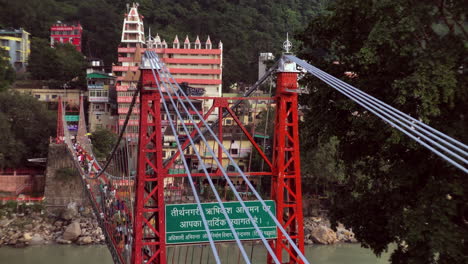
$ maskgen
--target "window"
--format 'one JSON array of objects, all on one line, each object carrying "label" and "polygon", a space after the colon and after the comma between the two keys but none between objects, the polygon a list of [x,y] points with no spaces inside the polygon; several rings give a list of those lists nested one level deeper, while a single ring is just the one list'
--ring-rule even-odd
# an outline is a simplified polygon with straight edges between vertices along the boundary
[{"label": "window", "polygon": [[230,153],[234,155],[237,155],[238,153],[238,149],[233,149],[235,148],[231,149],[230,148]]},{"label": "window", "polygon": [[232,120],[230,119],[226,119],[226,125],[231,125],[232,124]]},{"label": "window", "polygon": [[56,95],[52,95],[52,99],[55,99],[59,96]]},{"label": "window", "polygon": [[41,97],[39,94],[35,94],[34,97],[38,99],[42,98]]}]

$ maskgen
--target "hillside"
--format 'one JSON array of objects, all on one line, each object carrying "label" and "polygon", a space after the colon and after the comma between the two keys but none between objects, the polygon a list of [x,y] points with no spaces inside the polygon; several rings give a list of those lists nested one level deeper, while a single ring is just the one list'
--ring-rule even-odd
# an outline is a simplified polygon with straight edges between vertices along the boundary
[{"label": "hillside", "polygon": [[[221,40],[224,45],[224,87],[235,82],[244,82],[251,83],[256,80],[257,72],[257,58],[259,52],[279,52],[287,32],[293,33],[303,30],[310,19],[320,12],[329,0],[296,0],[278,1],[266,0],[248,1],[244,0],[228,1],[202,0],[193,1],[173,0],[140,0],[140,12],[144,17],[146,33],[150,27],[153,34],[158,33],[170,43],[176,34],[183,38],[187,33],[193,40],[197,34],[204,40],[209,34],[214,44]],[[128,0],[24,0],[20,1],[0,0],[0,27],[22,27],[32,33],[33,37],[48,39],[50,25],[58,20],[65,21],[80,21],[84,28],[83,43],[83,51],[86,56],[103,58],[107,65],[116,61],[117,55],[116,48],[119,43],[123,17]]]}]

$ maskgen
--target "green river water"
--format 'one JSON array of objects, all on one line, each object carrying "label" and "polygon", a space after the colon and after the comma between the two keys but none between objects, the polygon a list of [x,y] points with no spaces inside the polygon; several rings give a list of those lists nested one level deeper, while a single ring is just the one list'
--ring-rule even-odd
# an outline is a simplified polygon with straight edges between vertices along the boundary
[{"label": "green river water", "polygon": [[[105,246],[69,246],[50,245],[46,246],[38,246],[19,249],[5,247],[0,249],[0,264],[112,264],[111,255]],[[306,255],[311,264],[387,264],[390,253],[385,253],[378,259],[370,250],[361,248],[359,244],[337,244],[339,245],[315,246],[307,246]],[[171,247],[168,251],[168,263],[175,263],[198,264],[215,263],[212,257],[209,258],[207,252],[211,250],[206,246],[202,252],[202,247],[197,246],[189,249],[185,248],[174,252]],[[230,245],[220,248],[219,253],[222,263],[244,263],[242,259],[238,262],[239,255],[236,245]],[[252,263],[265,263],[265,249],[258,245],[252,252],[249,244],[246,248],[248,254],[252,253]],[[203,253],[203,259],[200,261],[199,253]]]}]

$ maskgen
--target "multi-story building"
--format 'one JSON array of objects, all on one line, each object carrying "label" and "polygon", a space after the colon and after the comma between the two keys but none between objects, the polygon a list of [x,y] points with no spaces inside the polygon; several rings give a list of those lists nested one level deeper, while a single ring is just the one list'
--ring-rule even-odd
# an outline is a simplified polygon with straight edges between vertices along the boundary
[{"label": "multi-story building", "polygon": [[79,107],[79,104],[81,92],[80,89],[73,89],[69,88],[61,89],[55,89],[51,87],[47,86],[47,83],[40,81],[16,81],[12,88],[19,93],[30,95],[34,97],[40,101],[48,104],[48,109],[56,109],[57,102],[59,97],[61,97],[63,102],[65,102],[69,106],[75,108]]},{"label": "multi-story building", "polygon": [[112,116],[110,97],[110,93],[111,89],[113,89],[115,77],[109,75],[105,73],[94,72],[87,75],[87,81],[89,109],[89,131],[93,132],[98,129],[103,128],[113,131],[116,131],[117,127],[117,117]]},{"label": "multi-story building", "polygon": [[[144,29],[142,17],[138,14],[137,5],[133,5],[129,10],[124,20],[121,44],[118,50],[119,56],[118,60],[120,65],[113,66],[113,71],[117,78],[117,96],[119,120],[119,126],[123,125],[132,97],[134,90],[139,79],[139,64],[141,60],[142,53],[147,49],[154,50],[166,65],[176,81],[180,84],[184,83],[197,91],[200,96],[207,96],[220,97],[222,93],[222,42],[214,49],[209,36],[204,44],[201,42],[198,36],[193,44],[187,36],[182,44],[179,41],[178,36],[175,37],[171,47],[168,46],[167,42],[158,35],[149,38],[145,42]],[[138,137],[138,109],[134,109],[127,128],[126,136],[132,138]],[[210,107],[211,101],[202,102],[202,107],[205,111]]]},{"label": "multi-story building", "polygon": [[21,28],[14,30],[10,30],[0,29],[0,48],[2,48],[8,52],[9,57],[11,65],[15,68],[16,71],[20,71],[25,70],[27,65],[30,53],[30,34]]},{"label": "multi-story building", "polygon": [[67,24],[57,21],[57,23],[52,25],[50,29],[51,33],[50,34],[50,43],[52,47],[57,43],[69,43],[75,46],[77,50],[81,52],[82,44],[82,33],[83,29],[80,23],[74,24]]}]

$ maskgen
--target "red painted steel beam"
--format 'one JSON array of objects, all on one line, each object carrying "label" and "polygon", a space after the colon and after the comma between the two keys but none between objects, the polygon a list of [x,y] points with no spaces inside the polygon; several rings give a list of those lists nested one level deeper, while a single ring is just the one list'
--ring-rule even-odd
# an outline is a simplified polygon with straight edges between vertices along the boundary
[{"label": "red painted steel beam", "polygon": [[273,165],[269,159],[268,159],[263,151],[258,145],[253,138],[240,121],[232,110],[233,109],[227,108],[227,110],[230,114],[239,127],[240,127],[243,132],[247,137],[256,150],[257,150],[263,159],[268,165],[271,169]]},{"label": "red painted steel beam", "polygon": [[[150,264],[166,264],[165,226],[164,221],[165,217],[164,213],[164,185],[165,171],[163,167],[162,148],[162,139],[163,141],[161,118],[161,97],[156,89],[155,82],[151,69],[141,69],[140,102],[140,115],[138,156],[136,186],[135,212],[134,233],[135,239],[132,250],[132,263],[137,264],[141,264],[145,263]],[[153,173],[148,173],[148,168],[153,168]],[[147,86],[153,88],[153,90],[146,90]]]},{"label": "red painted steel beam", "polygon": [[[301,181],[299,142],[298,121],[298,110],[297,93],[298,89],[297,80],[298,74],[295,70],[295,64],[289,64],[287,68],[286,61],[282,69],[279,69],[277,76],[277,86],[275,128],[273,155],[273,170],[271,194],[271,198],[276,202],[277,212],[277,219],[300,250],[304,254],[304,238]],[[282,261],[284,256],[288,263],[303,263],[278,228],[278,238],[270,243],[274,250],[277,258]],[[267,263],[274,263],[269,255]]]},{"label": "red painted steel beam", "polygon": [[[244,172],[244,175],[249,176],[269,176],[273,175],[272,172]],[[185,177],[188,175],[185,173],[182,173],[178,174],[168,174],[164,177],[170,178],[171,177]],[[204,173],[191,173],[192,177],[203,177],[207,175]],[[230,177],[239,177],[242,175],[239,173],[228,173],[226,174]],[[214,177],[223,176],[218,173],[210,173],[208,174],[210,177]]]}]

